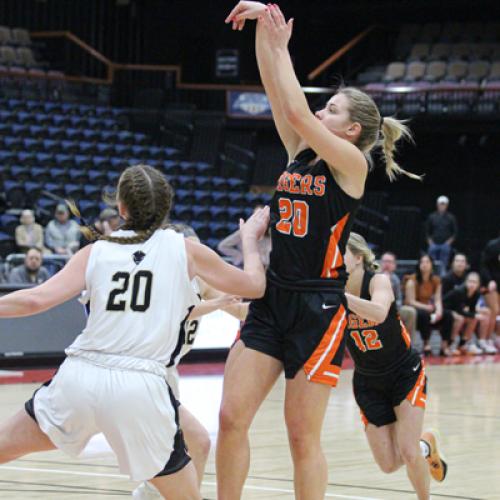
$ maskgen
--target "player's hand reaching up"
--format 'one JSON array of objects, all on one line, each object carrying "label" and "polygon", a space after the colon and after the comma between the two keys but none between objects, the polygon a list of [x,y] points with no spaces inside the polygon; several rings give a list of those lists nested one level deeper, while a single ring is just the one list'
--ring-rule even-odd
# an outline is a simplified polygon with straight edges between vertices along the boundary
[{"label": "player's hand reaching up", "polygon": [[225,20],[225,24],[232,23],[232,29],[241,31],[243,29],[246,20],[255,20],[264,13],[266,9],[266,5],[260,2],[248,1],[240,1],[232,10]]},{"label": "player's hand reaching up", "polygon": [[261,239],[266,232],[269,224],[270,216],[270,211],[268,206],[262,208],[256,209],[250,218],[245,222],[240,218],[240,232],[242,240],[245,238],[249,238],[258,240]]},{"label": "player's hand reaching up", "polygon": [[292,34],[293,24],[293,18],[289,19],[287,22],[280,8],[275,4],[270,4],[259,18],[259,25],[262,24],[266,36],[265,38],[267,42],[271,47],[281,49],[286,49]]}]

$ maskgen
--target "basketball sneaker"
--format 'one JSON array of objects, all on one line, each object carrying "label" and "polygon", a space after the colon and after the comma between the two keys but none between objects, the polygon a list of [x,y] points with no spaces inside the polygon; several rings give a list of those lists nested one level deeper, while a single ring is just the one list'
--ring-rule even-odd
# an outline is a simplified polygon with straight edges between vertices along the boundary
[{"label": "basketball sneaker", "polygon": [[430,451],[426,459],[429,465],[430,473],[434,480],[441,482],[444,480],[447,474],[447,464],[442,453],[439,449],[438,435],[439,436],[438,431],[430,429],[426,431],[422,434],[421,439],[423,441],[428,445]]},{"label": "basketball sneaker", "polygon": [[494,345],[492,341],[484,339],[480,339],[478,342],[479,346],[483,351],[486,354],[497,354],[497,350]]},{"label": "basketball sneaker", "polygon": [[136,500],[153,500],[162,499],[162,496],[154,486],[147,482],[142,482],[132,493],[132,497]]}]

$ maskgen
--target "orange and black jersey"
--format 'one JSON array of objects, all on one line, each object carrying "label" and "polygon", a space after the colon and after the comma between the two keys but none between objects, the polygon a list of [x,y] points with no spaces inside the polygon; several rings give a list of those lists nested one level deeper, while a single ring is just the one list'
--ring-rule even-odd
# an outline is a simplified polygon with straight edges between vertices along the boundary
[{"label": "orange and black jersey", "polygon": [[[393,301],[385,320],[380,324],[361,318],[350,311],[348,315],[347,332],[347,346],[355,365],[355,371],[364,375],[371,375],[376,376],[385,375],[395,370],[416,352],[411,347],[411,339],[406,329],[400,319],[395,300]],[[374,273],[365,270],[362,282],[360,298],[367,300],[371,299],[369,288]]]},{"label": "orange and black jersey", "polygon": [[326,162],[322,160],[313,162],[317,155],[312,149],[301,151],[279,178],[277,187],[271,203],[271,223],[272,247],[268,277],[270,281],[280,286],[309,290],[329,288],[343,289],[347,278],[343,256],[355,214],[362,200],[353,198],[343,191],[334,179]]}]

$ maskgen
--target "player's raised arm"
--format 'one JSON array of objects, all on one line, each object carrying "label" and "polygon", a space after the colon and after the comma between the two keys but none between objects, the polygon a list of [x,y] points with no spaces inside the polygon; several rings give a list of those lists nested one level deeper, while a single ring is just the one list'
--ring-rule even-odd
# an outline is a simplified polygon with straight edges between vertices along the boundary
[{"label": "player's raised arm", "polygon": [[[270,47],[269,43],[266,43],[265,38],[268,34],[264,28],[262,22],[257,22],[256,28],[255,45],[256,58],[262,83],[270,103],[274,121],[281,140],[288,154],[289,161],[292,161],[296,154],[300,141],[300,137],[298,134],[286,119],[280,100],[274,77],[275,70],[273,56],[273,52]],[[237,4],[226,19],[226,23],[233,22],[233,29],[242,29],[246,20],[255,20],[263,17],[270,7],[268,7],[262,3],[242,1]]]},{"label": "player's raised arm", "polygon": [[68,262],[65,267],[44,283],[33,288],[22,290],[11,293],[0,298],[0,317],[6,318],[28,316],[40,313],[65,302],[70,299],[79,295],[85,288],[85,273],[88,259],[92,245],[88,245],[74,255]]},{"label": "player's raised arm", "polygon": [[266,283],[264,268],[261,261],[257,243],[264,234],[269,223],[269,207],[256,210],[246,223],[240,222],[240,229],[242,240],[244,260],[244,270],[239,269],[227,263],[217,255],[214,251],[203,245],[187,240],[186,245],[189,259],[190,271],[191,276],[199,276],[212,287],[226,293],[248,298],[259,298],[264,294]]}]

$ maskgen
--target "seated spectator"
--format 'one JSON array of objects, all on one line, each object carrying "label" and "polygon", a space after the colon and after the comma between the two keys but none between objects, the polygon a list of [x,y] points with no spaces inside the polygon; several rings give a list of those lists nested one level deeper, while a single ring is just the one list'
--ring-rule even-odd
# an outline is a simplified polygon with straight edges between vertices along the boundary
[{"label": "seated spectator", "polygon": [[423,353],[427,356],[431,354],[430,342],[431,330],[432,325],[439,328],[441,334],[442,342],[441,352],[448,355],[449,344],[452,332],[453,324],[453,316],[450,311],[443,309],[441,290],[441,279],[433,272],[433,262],[430,256],[426,254],[420,257],[415,274],[408,277],[405,287],[405,304],[415,307],[417,314],[417,327],[420,332],[424,344]]},{"label": "seated spectator", "polygon": [[489,332],[496,332],[496,336],[497,346],[500,347],[500,322],[497,324],[497,318],[500,313],[500,233],[497,238],[490,240],[486,245],[481,256],[481,274],[485,290],[484,297],[486,304],[491,311]]},{"label": "seated spectator", "polygon": [[455,240],[458,230],[456,219],[454,215],[448,212],[449,200],[447,196],[439,196],[437,200],[437,210],[430,214],[426,222],[426,235],[429,247],[428,252],[431,258],[435,261],[440,261],[441,265],[441,275],[445,274],[448,265],[451,252],[451,246]]},{"label": "seated spectator", "polygon": [[36,223],[34,213],[32,210],[27,209],[22,211],[20,218],[20,225],[16,227],[15,236],[16,243],[20,251],[25,252],[30,248],[35,247],[43,249],[43,229],[41,225]]},{"label": "seated spectator", "polygon": [[[457,329],[457,333],[461,332],[464,328],[463,334],[465,342],[463,349],[465,353],[474,355],[486,353],[489,354],[496,354],[497,350],[488,337],[488,330],[490,322],[490,314],[488,310],[478,308],[480,296],[480,287],[481,283],[479,274],[475,272],[471,272],[467,274],[464,284],[454,288],[444,295],[443,299],[443,303],[445,307],[452,311],[455,318],[459,325]],[[479,347],[472,341],[472,335],[475,330],[479,322]],[[452,345],[450,349],[453,354],[457,354],[456,349],[458,346],[458,338],[452,338]]]},{"label": "seated spectator", "polygon": [[[94,225],[96,229],[104,235],[108,235],[120,228],[121,220],[119,214],[116,209],[112,208],[106,208],[101,211],[98,219]],[[82,248],[90,243],[85,237],[83,233],[80,236],[80,248]]]},{"label": "seated spectator", "polygon": [[401,319],[406,327],[413,340],[416,329],[416,318],[417,314],[414,307],[407,305],[403,305],[402,291],[400,279],[396,273],[397,265],[396,255],[392,252],[388,251],[381,255],[380,263],[381,267],[381,272],[385,273],[390,279],[394,295]]},{"label": "seated spectator", "polygon": [[69,219],[69,210],[66,204],[57,204],[55,212],[55,219],[51,220],[48,224],[45,231],[45,238],[47,247],[55,253],[59,255],[72,255],[79,247],[79,242],[80,234],[79,225],[73,220]]},{"label": "seated spectator", "polygon": [[[236,266],[241,266],[243,262],[242,244],[239,230],[238,230],[228,236],[220,242],[217,248],[221,255],[229,257],[231,263]],[[269,265],[269,258],[271,250],[271,241],[270,230],[261,239],[258,243],[261,260],[266,269]],[[261,206],[254,207],[254,211],[259,208],[263,208]]]},{"label": "seated spectator", "polygon": [[8,278],[8,283],[13,284],[39,284],[50,278],[48,271],[42,265],[42,252],[37,248],[34,247],[29,249],[26,254],[24,264],[16,267],[10,271]]},{"label": "seated spectator", "polygon": [[452,262],[450,271],[442,277],[442,291],[443,297],[452,289],[463,284],[465,280],[466,276],[466,272],[469,266],[466,255],[462,253],[457,253],[454,257]]}]

